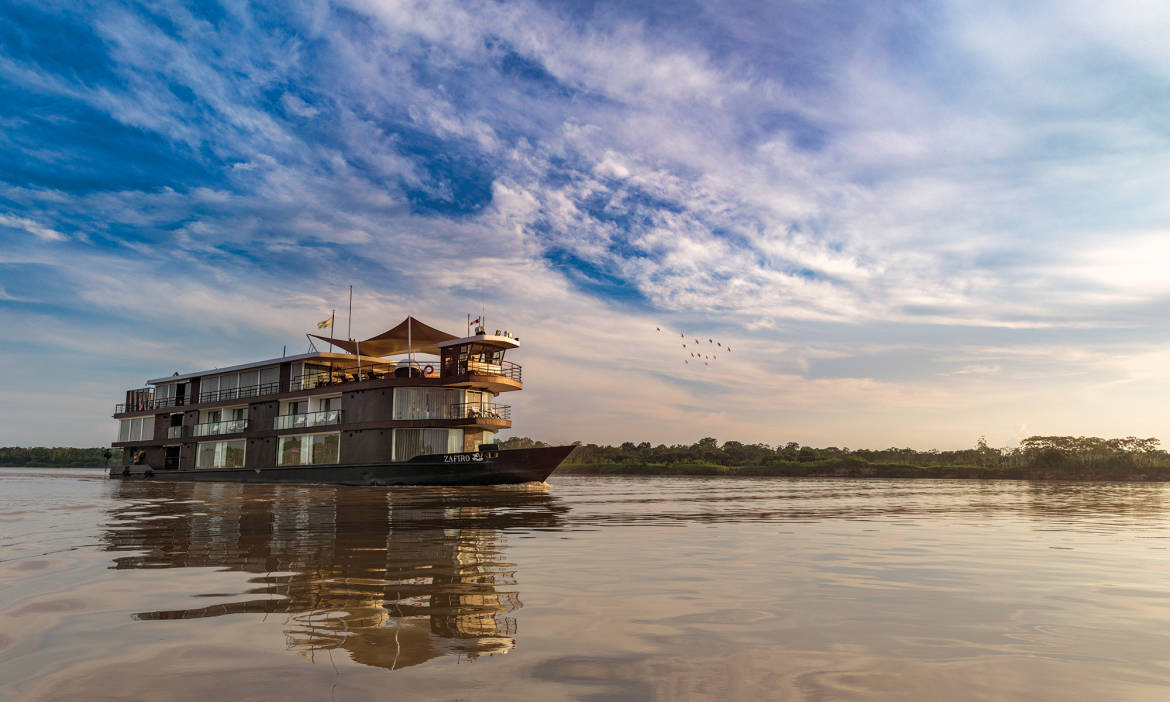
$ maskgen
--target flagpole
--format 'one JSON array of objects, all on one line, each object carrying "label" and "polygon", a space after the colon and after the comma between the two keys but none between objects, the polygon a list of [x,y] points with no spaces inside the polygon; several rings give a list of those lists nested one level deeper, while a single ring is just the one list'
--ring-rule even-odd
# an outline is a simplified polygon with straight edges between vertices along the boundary
[{"label": "flagpole", "polygon": [[329,351],[332,353],[333,340],[334,336],[335,316],[335,309],[331,310],[330,325],[330,344]]},{"label": "flagpole", "polygon": [[349,287],[349,307],[347,317],[347,339],[352,339],[352,329],[351,325],[352,321],[352,284]]},{"label": "flagpole", "polygon": [[414,363],[412,347],[412,317],[408,315],[408,360],[411,370],[407,371],[413,376]]}]

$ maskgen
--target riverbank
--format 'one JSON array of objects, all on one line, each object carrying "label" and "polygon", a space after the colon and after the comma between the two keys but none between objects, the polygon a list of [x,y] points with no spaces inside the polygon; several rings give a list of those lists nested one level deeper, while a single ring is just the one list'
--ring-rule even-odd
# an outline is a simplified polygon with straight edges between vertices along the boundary
[{"label": "riverbank", "polygon": [[807,477],[854,478],[944,479],[1049,480],[1060,481],[1108,481],[1131,482],[1170,481],[1170,466],[1107,465],[1103,466],[1064,465],[1060,466],[1027,465],[1011,467],[999,466],[991,467],[967,465],[935,466],[917,466],[906,464],[871,464],[854,461],[820,461],[811,463],[775,463],[764,465],[729,466],[706,463],[676,463],[672,464],[630,463],[620,464],[582,463],[564,464],[555,472],[560,475],[627,476]]}]

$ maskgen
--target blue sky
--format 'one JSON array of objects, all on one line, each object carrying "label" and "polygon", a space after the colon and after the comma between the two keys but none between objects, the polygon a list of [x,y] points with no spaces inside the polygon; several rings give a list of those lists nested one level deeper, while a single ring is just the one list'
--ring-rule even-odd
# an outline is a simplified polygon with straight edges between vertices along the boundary
[{"label": "blue sky", "polygon": [[[704,436],[755,442],[872,447],[1006,445],[1035,433],[1163,436],[1170,378],[1170,234],[1170,129],[1164,117],[1170,88],[1170,11],[1163,3],[1009,2],[646,3],[432,2],[154,3],[0,2],[0,319],[4,332],[0,444],[102,445],[114,435],[109,412],[123,390],[151,377],[304,351],[303,334],[355,289],[354,336],[378,333],[410,313],[455,332],[478,309],[522,337],[526,390],[511,396],[517,432],[550,440],[690,442]],[[702,369],[684,363],[675,338],[679,330],[732,343],[735,352]]]}]

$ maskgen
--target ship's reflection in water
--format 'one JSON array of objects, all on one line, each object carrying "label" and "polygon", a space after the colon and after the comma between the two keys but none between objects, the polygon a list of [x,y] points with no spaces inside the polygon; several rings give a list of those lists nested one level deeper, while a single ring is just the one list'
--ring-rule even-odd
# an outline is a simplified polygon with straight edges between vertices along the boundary
[{"label": "ship's reflection in water", "polygon": [[117,489],[129,504],[113,512],[105,538],[108,550],[127,553],[114,559],[116,569],[212,567],[255,574],[248,582],[256,586],[240,596],[222,593],[184,593],[217,600],[215,605],[135,613],[142,620],[175,620],[260,613],[282,618],[286,646],[310,658],[324,649],[343,649],[357,662],[396,670],[445,655],[469,658],[509,652],[518,633],[514,613],[522,606],[515,569],[506,556],[506,533],[557,527],[566,508],[541,485],[485,488],[420,488],[400,489],[230,484],[124,483]]}]

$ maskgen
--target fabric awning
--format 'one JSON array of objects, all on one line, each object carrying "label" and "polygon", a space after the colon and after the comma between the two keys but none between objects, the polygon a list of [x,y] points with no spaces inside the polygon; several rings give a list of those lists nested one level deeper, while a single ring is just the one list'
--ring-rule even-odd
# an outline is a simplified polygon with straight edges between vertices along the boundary
[{"label": "fabric awning", "polygon": [[416,353],[439,355],[440,351],[437,343],[460,338],[434,328],[412,317],[407,317],[404,321],[387,331],[359,342],[339,339],[332,339],[315,334],[310,334],[315,338],[331,343],[351,353],[357,353],[359,346],[362,356],[386,356],[407,353],[409,349]]}]

